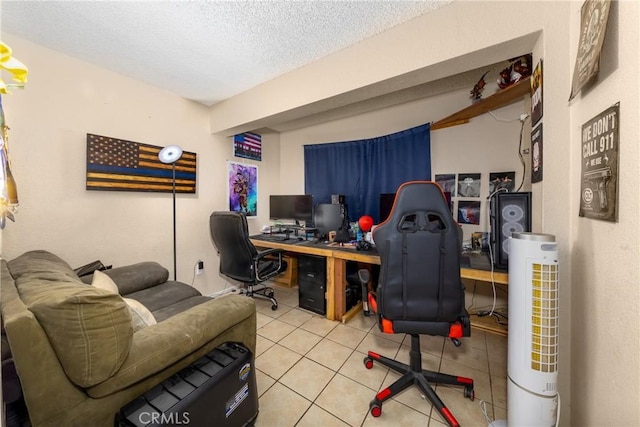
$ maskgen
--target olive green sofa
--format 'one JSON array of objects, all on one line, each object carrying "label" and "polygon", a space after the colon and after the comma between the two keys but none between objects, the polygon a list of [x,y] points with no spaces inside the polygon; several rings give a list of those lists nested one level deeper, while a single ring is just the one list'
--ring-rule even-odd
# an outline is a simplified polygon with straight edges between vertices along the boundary
[{"label": "olive green sofa", "polygon": [[[31,251],[11,261],[1,260],[1,300],[3,324],[33,426],[113,426],[115,413],[124,405],[198,359],[222,343],[229,341],[242,342],[255,354],[256,336],[256,313],[253,299],[238,295],[228,295],[214,299],[192,296],[192,302],[174,301],[175,307],[160,307],[156,324],[133,331],[132,318],[127,305],[121,296],[83,283],[65,261],[47,251]],[[171,300],[171,286],[164,283],[135,285],[136,280],[149,279],[148,274],[135,274],[135,268],[128,267],[121,275],[116,268],[110,275],[121,291],[126,288],[134,293],[144,291],[158,304],[158,293]],[[154,286],[164,286],[153,292]],[[155,277],[154,282],[163,281]]]}]

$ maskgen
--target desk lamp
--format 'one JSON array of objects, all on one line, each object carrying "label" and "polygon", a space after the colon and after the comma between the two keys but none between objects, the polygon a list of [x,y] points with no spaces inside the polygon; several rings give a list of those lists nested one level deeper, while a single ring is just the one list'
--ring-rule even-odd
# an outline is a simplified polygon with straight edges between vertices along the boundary
[{"label": "desk lamp", "polygon": [[176,162],[181,158],[183,151],[178,145],[170,145],[165,147],[159,152],[158,157],[160,161],[165,164],[172,164],[172,183],[173,205],[173,250],[174,272],[174,281],[177,281],[176,233]]}]

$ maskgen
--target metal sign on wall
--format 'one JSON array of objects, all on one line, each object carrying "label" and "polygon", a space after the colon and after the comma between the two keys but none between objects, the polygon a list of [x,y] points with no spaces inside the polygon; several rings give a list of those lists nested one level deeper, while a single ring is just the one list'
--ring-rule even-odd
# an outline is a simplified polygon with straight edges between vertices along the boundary
[{"label": "metal sign on wall", "polygon": [[617,199],[619,152],[619,113],[620,103],[615,104],[582,125],[582,158],[581,187],[579,216],[615,222],[617,218]]},{"label": "metal sign on wall", "polygon": [[586,0],[581,9],[581,23],[580,36],[573,77],[571,93],[569,99],[573,99],[584,85],[599,72],[600,59],[600,55],[604,40],[607,26],[611,0]]}]

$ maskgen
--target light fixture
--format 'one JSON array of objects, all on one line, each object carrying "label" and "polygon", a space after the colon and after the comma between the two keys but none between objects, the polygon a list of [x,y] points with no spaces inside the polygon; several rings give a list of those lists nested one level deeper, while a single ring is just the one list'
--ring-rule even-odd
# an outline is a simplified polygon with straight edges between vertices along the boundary
[{"label": "light fixture", "polygon": [[176,167],[176,162],[181,158],[183,151],[178,145],[170,145],[165,147],[159,152],[158,157],[160,161],[165,164],[172,164],[172,184],[173,206],[173,250],[174,272],[174,281],[177,281],[177,267],[176,244]]}]

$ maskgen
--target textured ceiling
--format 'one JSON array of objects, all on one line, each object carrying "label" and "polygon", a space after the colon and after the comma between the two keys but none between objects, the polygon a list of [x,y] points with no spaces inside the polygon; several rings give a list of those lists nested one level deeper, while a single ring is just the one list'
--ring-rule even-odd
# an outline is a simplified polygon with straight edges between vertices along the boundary
[{"label": "textured ceiling", "polygon": [[186,98],[208,105],[212,105],[281,75],[451,2],[453,0],[322,1],[270,1],[115,1],[89,2],[53,1],[1,1],[2,30],[50,48],[159,87],[163,87]]}]

